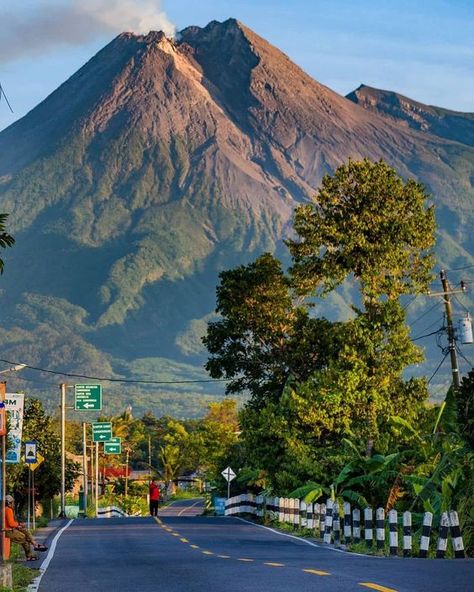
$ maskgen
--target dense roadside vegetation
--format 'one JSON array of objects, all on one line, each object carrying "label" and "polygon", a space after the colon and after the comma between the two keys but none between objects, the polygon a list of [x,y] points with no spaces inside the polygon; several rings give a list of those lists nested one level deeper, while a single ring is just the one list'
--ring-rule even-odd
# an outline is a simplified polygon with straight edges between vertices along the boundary
[{"label": "dense roadside vegetation", "polygon": [[[269,253],[251,263],[221,273],[217,293],[217,311],[221,317],[210,324],[204,341],[209,353],[207,368],[212,377],[229,379],[227,393],[249,392],[250,398],[240,414],[242,434],[228,461],[238,473],[241,486],[282,496],[292,493],[311,502],[330,495],[359,504],[416,512],[431,511],[437,515],[450,507],[459,510],[467,549],[472,553],[474,545],[473,460],[474,387],[472,373],[463,379],[459,392],[450,391],[440,408],[428,403],[427,379],[409,378],[410,368],[422,360],[422,351],[411,341],[401,297],[426,293],[432,277],[435,225],[433,208],[426,204],[430,198],[420,183],[402,180],[386,163],[365,160],[340,166],[333,176],[326,176],[314,202],[297,208],[294,222],[295,238],[287,242],[292,262],[288,271]],[[350,319],[335,323],[318,317],[318,304],[340,286],[353,296]]]},{"label": "dense roadside vegetation", "polygon": [[[466,549],[474,554],[474,369],[464,378],[458,391],[449,390],[441,406],[429,405],[426,379],[410,378],[410,368],[422,360],[422,351],[411,341],[401,297],[425,293],[432,277],[435,222],[425,189],[413,181],[403,181],[384,162],[372,163],[366,160],[341,166],[332,177],[326,176],[314,203],[301,206],[295,213],[295,237],[287,243],[293,265],[287,270],[272,254],[264,254],[255,261],[221,273],[217,294],[217,320],[210,322],[204,342],[210,355],[206,367],[212,378],[227,379],[227,394],[249,399],[239,413],[234,399],[210,404],[203,418],[182,420],[169,415],[157,417],[150,412],[136,419],[129,410],[111,417],[114,434],[123,438],[122,457],[102,457],[101,464],[121,468],[127,456],[130,468],[150,470],[168,485],[181,475],[192,475],[225,492],[221,471],[228,464],[238,473],[232,492],[249,490],[283,496],[293,494],[312,502],[330,495],[361,505],[381,506],[387,509],[440,512],[452,507],[459,511]],[[46,415],[39,401],[28,399],[25,413],[24,438],[37,440],[47,459],[35,472],[38,497],[46,505],[59,491],[59,444],[57,420]],[[318,304],[338,287],[352,297],[351,316],[345,321],[333,322],[318,316]],[[132,504],[132,498],[144,500],[144,490],[120,476],[108,483],[105,495]],[[28,468],[24,464],[8,467],[9,488],[24,506]],[[82,425],[68,422],[68,451],[82,454]],[[78,466],[69,461],[67,471],[68,489],[78,473]]]}]

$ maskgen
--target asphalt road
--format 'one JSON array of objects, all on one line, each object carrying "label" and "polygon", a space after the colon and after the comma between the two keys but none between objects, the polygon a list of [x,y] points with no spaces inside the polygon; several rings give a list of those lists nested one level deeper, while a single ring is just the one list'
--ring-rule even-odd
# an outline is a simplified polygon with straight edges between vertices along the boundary
[{"label": "asphalt road", "polygon": [[163,512],[158,522],[151,518],[76,520],[62,532],[37,589],[41,592],[129,592],[239,592],[310,592],[347,592],[369,590],[405,592],[468,592],[474,590],[474,560],[435,560],[374,558],[333,551],[327,548],[311,546],[303,542],[233,518],[200,517],[193,515],[197,509],[189,499]]}]

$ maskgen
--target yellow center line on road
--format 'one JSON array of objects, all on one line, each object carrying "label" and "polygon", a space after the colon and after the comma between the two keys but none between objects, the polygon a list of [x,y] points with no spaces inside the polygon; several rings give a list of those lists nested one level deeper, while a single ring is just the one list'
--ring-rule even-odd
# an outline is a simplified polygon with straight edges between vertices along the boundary
[{"label": "yellow center line on road", "polygon": [[180,538],[180,541],[184,543],[189,543],[189,540],[185,538]]},{"label": "yellow center line on road", "polygon": [[204,554],[207,555],[214,555],[214,553],[210,551],[206,550],[201,552]]},{"label": "yellow center line on road", "polygon": [[171,536],[180,537],[180,534],[175,532],[170,533],[173,535]]},{"label": "yellow center line on road", "polygon": [[189,546],[194,549],[199,549],[200,547],[198,545],[192,544]]},{"label": "yellow center line on road", "polygon": [[225,559],[230,559],[230,556],[226,555],[222,555],[218,554],[217,557]]},{"label": "yellow center line on road", "polygon": [[330,573],[325,571],[313,569],[303,569],[304,572],[320,576],[326,576],[331,575]]},{"label": "yellow center line on road", "polygon": [[243,562],[254,562],[254,559],[244,558],[239,558],[236,560]]},{"label": "yellow center line on road", "polygon": [[266,565],[274,567],[284,567],[285,565],[285,564],[273,562],[264,562],[264,565]]},{"label": "yellow center line on road", "polygon": [[390,588],[377,584],[369,582],[362,582],[358,585],[362,586],[375,590],[379,592],[398,592],[394,589]]}]

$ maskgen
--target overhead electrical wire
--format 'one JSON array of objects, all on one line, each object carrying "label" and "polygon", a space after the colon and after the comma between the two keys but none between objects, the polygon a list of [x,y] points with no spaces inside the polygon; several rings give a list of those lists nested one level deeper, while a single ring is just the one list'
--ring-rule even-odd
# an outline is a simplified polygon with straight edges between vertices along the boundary
[{"label": "overhead electrical wire", "polygon": [[437,330],[427,334],[416,337],[411,339],[412,342],[428,337],[435,335],[439,333],[445,329],[441,328]]},{"label": "overhead electrical wire", "polygon": [[412,326],[418,322],[427,315],[438,306],[438,302],[435,302],[432,307],[431,307],[417,318],[409,324]]},{"label": "overhead electrical wire", "polygon": [[427,384],[430,384],[431,381],[435,376],[439,370],[446,359],[448,355],[449,352],[447,352],[444,356],[434,372],[431,376],[427,382]]},{"label": "overhead electrical wire", "polygon": [[[23,366],[28,369],[45,373],[73,378],[80,378],[90,380],[109,382],[137,384],[154,384],[158,385],[169,384],[186,384],[203,383],[228,382],[230,379],[206,379],[184,380],[173,380],[165,381],[136,379],[124,379],[105,377],[92,376],[83,374],[55,371],[26,364]],[[14,362],[0,358],[0,361],[13,366],[19,364],[18,362]]]}]

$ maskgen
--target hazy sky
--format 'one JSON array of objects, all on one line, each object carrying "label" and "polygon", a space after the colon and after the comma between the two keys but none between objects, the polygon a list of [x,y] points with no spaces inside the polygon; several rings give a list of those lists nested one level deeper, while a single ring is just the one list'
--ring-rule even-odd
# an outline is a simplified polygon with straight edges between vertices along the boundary
[{"label": "hazy sky", "polygon": [[236,17],[282,50],[316,79],[342,94],[346,94],[362,83],[399,92],[419,101],[462,111],[474,111],[474,0],[431,0],[424,2],[409,0],[167,0],[0,0],[0,81],[14,109],[14,114],[10,113],[4,100],[0,101],[0,130],[21,117],[49,94],[118,33],[124,30],[146,31],[150,28],[181,29],[192,24],[203,26],[211,20],[224,20],[229,17]]}]

